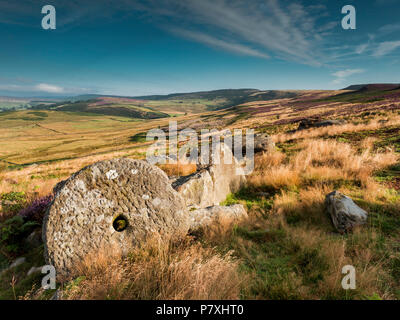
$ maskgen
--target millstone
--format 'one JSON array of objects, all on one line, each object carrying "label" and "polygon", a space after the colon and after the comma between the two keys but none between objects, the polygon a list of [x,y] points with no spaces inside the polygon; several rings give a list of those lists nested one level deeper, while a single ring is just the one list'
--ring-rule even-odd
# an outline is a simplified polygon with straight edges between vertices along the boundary
[{"label": "millstone", "polygon": [[45,245],[45,258],[47,263],[55,267],[58,275],[67,275],[73,271],[76,262],[81,261],[88,253],[109,245],[116,246],[126,252],[155,234],[163,236],[179,236],[185,234],[188,229],[188,213],[183,199],[170,185],[168,177],[162,170],[143,161],[126,159],[115,159],[96,163],[82,169],[60,185],[54,199],[45,216],[43,227],[43,238]]}]

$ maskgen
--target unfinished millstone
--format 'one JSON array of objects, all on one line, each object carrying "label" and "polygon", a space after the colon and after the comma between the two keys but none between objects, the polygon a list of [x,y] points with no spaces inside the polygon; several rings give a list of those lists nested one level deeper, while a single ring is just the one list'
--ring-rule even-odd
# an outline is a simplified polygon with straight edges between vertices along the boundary
[{"label": "unfinished millstone", "polygon": [[354,203],[352,199],[337,191],[334,191],[326,196],[325,204],[328,212],[330,215],[333,223],[338,232],[343,233],[347,232],[357,226],[365,224],[367,220],[368,213],[364,210],[359,207]]},{"label": "unfinished millstone", "polygon": [[102,247],[115,246],[125,252],[144,241],[155,234],[167,237],[185,235],[188,229],[188,213],[183,199],[171,186],[167,176],[162,170],[143,161],[127,159],[115,159],[96,163],[85,168],[74,174],[59,187],[54,199],[45,216],[43,228],[43,238],[45,245],[45,257],[47,263],[55,266],[58,275],[67,275],[73,271],[77,261],[83,260],[85,255]]}]

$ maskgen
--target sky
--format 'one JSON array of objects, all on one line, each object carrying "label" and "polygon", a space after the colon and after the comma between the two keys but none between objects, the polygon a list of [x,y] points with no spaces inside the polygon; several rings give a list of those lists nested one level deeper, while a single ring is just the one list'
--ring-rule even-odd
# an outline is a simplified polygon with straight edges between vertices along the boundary
[{"label": "sky", "polygon": [[[253,88],[266,90],[303,89],[340,89],[352,84],[367,83],[400,83],[400,1],[394,0],[305,0],[301,1],[271,0],[90,0],[81,1],[69,0],[28,0],[8,1],[0,0],[0,96],[68,96],[88,93],[131,96],[212,90],[227,88]],[[341,8],[346,5],[353,5],[356,10],[356,30],[343,30],[341,22],[344,16]],[[42,29],[43,5],[53,5],[56,11],[56,30]]]}]

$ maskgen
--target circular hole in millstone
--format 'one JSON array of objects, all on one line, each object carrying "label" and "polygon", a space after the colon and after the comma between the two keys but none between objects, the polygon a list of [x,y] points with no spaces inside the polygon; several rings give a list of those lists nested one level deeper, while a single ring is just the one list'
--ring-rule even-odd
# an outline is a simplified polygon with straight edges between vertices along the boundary
[{"label": "circular hole in millstone", "polygon": [[128,220],[122,215],[120,215],[116,217],[113,222],[113,227],[117,232],[121,232],[125,230],[128,226]]}]

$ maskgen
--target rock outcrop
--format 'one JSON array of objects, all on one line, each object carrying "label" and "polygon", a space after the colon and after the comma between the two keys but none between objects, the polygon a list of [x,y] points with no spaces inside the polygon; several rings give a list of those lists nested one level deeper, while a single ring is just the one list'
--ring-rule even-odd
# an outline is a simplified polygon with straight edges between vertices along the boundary
[{"label": "rock outcrop", "polygon": [[342,234],[349,231],[355,227],[365,224],[367,220],[368,213],[355,204],[353,200],[345,195],[337,191],[334,191],[326,196],[325,204],[328,212],[330,215],[333,223],[338,232],[342,233]]},{"label": "rock outcrop", "polygon": [[188,222],[188,213],[184,199],[171,187],[168,177],[162,170],[143,161],[126,159],[116,159],[99,162],[84,168],[72,176],[57,187],[57,193],[45,216],[42,235],[45,245],[45,258],[47,263],[55,266],[58,275],[67,275],[74,270],[74,264],[82,259],[90,252],[105,246],[116,246],[124,252],[144,241],[155,234],[159,234],[163,236],[181,236],[187,233],[189,227]]},{"label": "rock outcrop", "polygon": [[304,119],[299,123],[298,130],[302,130],[312,128],[324,127],[336,125],[343,125],[347,123],[348,122],[342,119],[334,120],[321,120],[323,121],[312,119]]},{"label": "rock outcrop", "polygon": [[[254,153],[269,152],[271,152],[275,150],[275,144],[273,140],[268,134],[264,133],[259,133],[254,135]],[[246,142],[247,136],[243,135],[241,140],[242,152],[242,156],[245,157],[246,155]],[[236,139],[232,139],[236,146],[237,141]]]},{"label": "rock outcrop", "polygon": [[[211,159],[212,163],[211,165],[200,167],[200,170],[191,175],[179,178],[172,183],[175,190],[182,195],[188,208],[204,208],[209,206],[218,205],[231,193],[237,192],[244,184],[246,180],[244,169],[240,165],[233,155],[230,149],[221,143],[221,148],[219,156],[219,161],[215,161],[215,158]],[[228,159],[230,161],[224,161]]]},{"label": "rock outcrop", "polygon": [[208,226],[218,221],[226,221],[230,222],[241,219],[247,217],[247,213],[243,205],[239,204],[228,206],[213,206],[201,209],[195,210],[189,212],[189,217],[190,229],[194,230],[199,228]]},{"label": "rock outcrop", "polygon": [[262,134],[256,134],[254,138],[254,151],[255,153],[262,152],[270,152],[274,150],[275,150],[275,144],[271,137],[268,134],[264,133]]}]

